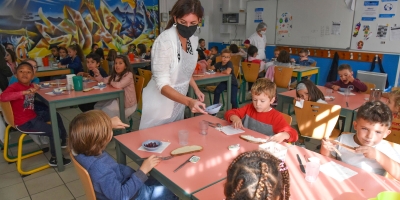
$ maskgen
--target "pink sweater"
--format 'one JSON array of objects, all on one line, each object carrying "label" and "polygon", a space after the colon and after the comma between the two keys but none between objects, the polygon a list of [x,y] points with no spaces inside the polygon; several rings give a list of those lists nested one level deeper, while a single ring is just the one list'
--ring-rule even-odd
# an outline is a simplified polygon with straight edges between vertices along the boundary
[{"label": "pink sweater", "polygon": [[[137,102],[135,88],[133,77],[133,73],[129,72],[125,74],[119,82],[113,81],[109,84],[115,88],[117,88],[124,89],[125,95],[125,108],[129,108],[133,106],[138,103]],[[100,76],[97,76],[96,79],[99,82],[103,82],[108,84],[108,83],[110,76],[104,78]],[[115,78],[118,79],[118,76]]]}]

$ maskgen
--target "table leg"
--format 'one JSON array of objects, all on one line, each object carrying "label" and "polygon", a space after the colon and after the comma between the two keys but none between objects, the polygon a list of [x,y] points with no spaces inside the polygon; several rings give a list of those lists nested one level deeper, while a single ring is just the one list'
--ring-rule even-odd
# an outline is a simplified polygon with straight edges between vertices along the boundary
[{"label": "table leg", "polygon": [[49,106],[50,115],[52,130],[53,134],[54,144],[57,162],[58,171],[60,172],[64,171],[65,168],[63,164],[63,158],[60,141],[60,136],[58,126],[58,122],[57,117],[56,108],[54,104],[50,103]]},{"label": "table leg", "polygon": [[[120,93],[119,91],[119,98],[118,96],[119,102],[119,106],[120,118],[122,122],[127,123],[125,113],[125,106],[124,91],[123,89]],[[124,129],[120,129],[121,133],[125,133],[127,131]]]},{"label": "table leg", "polygon": [[283,103],[284,105],[283,100],[283,96],[279,94],[278,94],[277,109],[278,111],[282,112],[283,108]]},{"label": "table leg", "polygon": [[231,99],[231,76],[228,77],[227,86],[227,110],[230,110],[232,108]]},{"label": "table leg", "polygon": [[318,85],[319,81],[319,68],[318,71],[315,75],[315,85]]},{"label": "table leg", "polygon": [[126,154],[121,150],[121,146],[119,145],[122,145],[117,142],[115,142],[116,148],[117,162],[121,164],[126,165]]},{"label": "table leg", "polygon": [[240,89],[241,91],[241,97],[242,95],[241,99],[242,98],[240,103],[244,103],[245,102],[246,94],[246,85],[247,83],[245,79],[243,77],[242,85]]},{"label": "table leg", "polygon": [[301,80],[302,76],[302,72],[298,72],[297,75],[297,82],[298,84]]},{"label": "table leg", "polygon": [[351,110],[343,109],[342,107],[341,114],[343,116],[345,116],[344,126],[343,131],[346,132],[350,132],[352,127],[353,115],[353,111]]},{"label": "table leg", "polygon": [[[194,96],[194,90],[190,85],[189,88],[189,92],[188,90],[189,96],[189,97],[193,98]],[[190,113],[190,117],[194,117],[194,114],[191,110]]]}]

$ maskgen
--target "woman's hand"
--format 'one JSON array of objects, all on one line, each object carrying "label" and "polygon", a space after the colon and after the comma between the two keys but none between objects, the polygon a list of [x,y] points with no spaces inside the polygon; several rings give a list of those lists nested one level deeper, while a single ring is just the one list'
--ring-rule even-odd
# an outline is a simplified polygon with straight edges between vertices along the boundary
[{"label": "woman's hand", "polygon": [[190,108],[191,112],[196,113],[208,114],[209,113],[205,112],[205,104],[200,102],[200,101],[193,99],[191,99],[188,106]]},{"label": "woman's hand", "polygon": [[195,91],[196,96],[197,96],[199,101],[201,102],[205,102],[204,101],[205,96],[199,89]]}]

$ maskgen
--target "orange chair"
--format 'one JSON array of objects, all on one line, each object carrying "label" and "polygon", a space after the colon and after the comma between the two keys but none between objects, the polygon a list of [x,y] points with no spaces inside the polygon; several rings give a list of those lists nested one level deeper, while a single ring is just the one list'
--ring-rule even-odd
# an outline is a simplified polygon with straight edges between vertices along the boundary
[{"label": "orange chair", "polygon": [[152,72],[150,70],[146,70],[138,68],[138,72],[140,76],[144,78],[144,83],[143,88],[147,86],[147,85],[151,79],[152,75]]},{"label": "orange chair", "polygon": [[91,200],[96,200],[96,198],[92,182],[90,177],[86,169],[84,168],[76,161],[74,156],[70,152],[70,157],[76,170],[84,188],[86,199]]}]

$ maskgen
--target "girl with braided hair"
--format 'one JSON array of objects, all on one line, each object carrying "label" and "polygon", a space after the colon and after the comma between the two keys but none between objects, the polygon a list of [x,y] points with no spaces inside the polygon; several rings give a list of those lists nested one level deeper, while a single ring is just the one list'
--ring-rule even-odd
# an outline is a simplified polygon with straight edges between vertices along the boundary
[{"label": "girl with braided hair", "polygon": [[275,199],[284,200],[288,200],[290,196],[290,182],[289,173],[284,162],[265,151],[254,151],[246,152],[241,154],[232,162],[227,171],[227,180],[225,186],[224,193],[226,197],[226,200],[277,200]]}]

